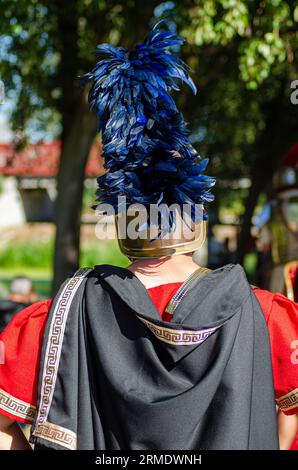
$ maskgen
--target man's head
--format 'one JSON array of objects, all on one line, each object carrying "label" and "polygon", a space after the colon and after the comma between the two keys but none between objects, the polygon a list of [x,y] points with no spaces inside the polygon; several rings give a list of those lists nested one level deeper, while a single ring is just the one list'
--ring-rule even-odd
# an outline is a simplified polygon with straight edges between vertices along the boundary
[{"label": "man's head", "polygon": [[36,299],[36,294],[33,290],[32,281],[28,278],[24,276],[16,276],[12,281],[10,287],[10,300],[21,303],[28,304],[33,303]]}]

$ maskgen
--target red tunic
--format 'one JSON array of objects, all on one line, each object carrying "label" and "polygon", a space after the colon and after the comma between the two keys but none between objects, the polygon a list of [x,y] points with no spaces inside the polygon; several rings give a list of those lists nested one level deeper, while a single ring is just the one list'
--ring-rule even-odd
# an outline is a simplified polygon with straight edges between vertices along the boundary
[{"label": "red tunic", "polygon": [[[37,387],[42,339],[47,316],[51,305],[51,300],[36,303],[17,314],[0,336],[0,351],[5,349],[4,361],[0,359],[0,413],[21,422],[30,423],[34,417],[37,397]],[[283,412],[287,414],[298,413],[298,304],[292,302],[280,294],[275,294],[259,289],[255,289],[255,293],[258,299],[267,322],[271,344],[275,393],[277,400],[282,397],[291,402],[291,409]],[[171,283],[148,289],[148,292],[161,315],[164,321],[170,321],[169,315],[164,313],[166,306],[181,283]]]}]

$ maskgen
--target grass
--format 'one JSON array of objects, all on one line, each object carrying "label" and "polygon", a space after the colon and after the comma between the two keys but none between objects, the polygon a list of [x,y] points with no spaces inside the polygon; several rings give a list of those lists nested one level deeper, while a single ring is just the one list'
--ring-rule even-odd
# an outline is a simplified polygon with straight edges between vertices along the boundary
[{"label": "grass", "polygon": [[7,269],[18,268],[37,268],[50,269],[52,261],[53,251],[53,244],[49,242],[42,242],[40,243],[20,243],[6,246],[6,247],[0,250],[0,269],[7,268]]},{"label": "grass", "polygon": [[[33,286],[40,298],[47,298],[50,294],[52,275],[53,242],[41,242],[39,243],[20,243],[8,246],[0,250],[0,298],[4,298],[8,295],[10,282],[15,276],[24,275],[30,277],[33,282]],[[80,264],[82,266],[87,266],[91,267],[97,264],[111,264],[126,267],[129,263],[128,259],[120,252],[116,239],[96,242],[86,243],[82,245]]]},{"label": "grass", "polygon": [[[0,272],[4,270],[12,273],[24,269],[29,270],[38,275],[39,272],[47,275],[51,275],[53,254],[53,242],[41,242],[39,243],[19,243],[14,245],[10,245],[0,250]],[[81,266],[92,266],[95,264],[117,264],[121,266],[126,266],[128,262],[127,258],[121,253],[115,240],[106,240],[97,242],[85,243],[82,247],[80,261]]]},{"label": "grass", "polygon": [[[8,295],[11,279],[19,275],[26,275],[32,279],[34,288],[41,298],[46,298],[50,295],[52,275],[52,268],[53,246],[53,242],[41,242],[39,243],[20,243],[8,246],[0,250],[0,298],[4,298]],[[98,241],[86,242],[82,244],[80,266],[91,267],[97,264],[111,264],[125,267],[129,264],[128,260],[120,251],[116,240],[107,240],[103,241]],[[250,254],[245,257],[244,267],[251,283],[253,281],[256,265],[256,254]]]},{"label": "grass", "polygon": [[108,240],[104,241],[93,242],[88,244],[83,244],[81,252],[81,266],[93,266],[97,264],[111,264],[126,267],[129,263],[128,258],[122,254],[119,248],[116,240]]},{"label": "grass", "polygon": [[257,265],[257,255],[254,253],[250,253],[245,256],[243,266],[247,275],[249,282],[254,282],[256,269]]}]

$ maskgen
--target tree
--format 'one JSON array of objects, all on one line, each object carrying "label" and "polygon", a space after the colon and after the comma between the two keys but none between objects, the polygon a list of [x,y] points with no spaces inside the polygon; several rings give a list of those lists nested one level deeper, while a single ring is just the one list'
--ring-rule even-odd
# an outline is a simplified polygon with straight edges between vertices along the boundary
[{"label": "tree", "polygon": [[84,171],[89,150],[96,133],[96,120],[86,104],[86,94],[82,91],[79,78],[93,67],[95,59],[92,53],[98,43],[109,41],[116,45],[120,42],[129,47],[137,41],[142,39],[153,16],[153,9],[160,3],[155,0],[145,3],[140,1],[74,0],[62,3],[57,0],[49,1],[25,0],[0,0],[0,7],[3,14],[0,31],[3,47],[1,58],[0,72],[9,93],[13,91],[18,96],[12,117],[13,126],[20,146],[24,144],[30,135],[39,130],[52,130],[52,135],[60,136],[62,140],[61,160],[58,181],[58,194],[56,206],[56,230],[53,287],[55,291],[68,274],[76,269],[79,263],[80,219],[81,212]]},{"label": "tree", "polygon": [[[28,137],[48,134],[62,137],[61,165],[59,175],[56,219],[57,227],[55,250],[54,284],[55,290],[69,273],[77,268],[79,260],[80,218],[84,170],[89,148],[96,133],[96,120],[86,104],[86,93],[80,87],[80,77],[93,66],[95,59],[92,53],[97,43],[108,42],[129,47],[144,38],[154,16],[166,15],[171,28],[176,28],[189,42],[182,49],[183,57],[193,69],[199,92],[194,98],[187,89],[177,96],[178,104],[191,124],[192,137],[202,155],[211,157],[210,172],[218,178],[214,211],[219,218],[223,208],[236,199],[243,211],[239,213],[242,228],[239,240],[239,261],[243,259],[248,243],[252,215],[260,194],[269,190],[272,175],[282,154],[297,137],[298,108],[290,102],[290,82],[297,78],[297,28],[298,0],[187,0],[172,2],[129,0],[72,0],[63,3],[56,0],[0,0],[0,6],[3,18],[0,24],[1,45],[0,50],[0,72],[8,94],[13,92],[17,97],[12,118],[13,126],[20,144]],[[252,184],[249,190],[234,191],[233,181],[241,177],[250,177]]]},{"label": "tree", "polygon": [[[196,101],[189,101],[187,110],[202,149],[211,156],[213,162],[212,169],[215,175],[220,178],[233,180],[242,176],[249,176],[252,182],[249,192],[244,200],[238,248],[238,259],[241,263],[249,243],[251,221],[260,193],[269,189],[272,177],[284,152],[297,140],[298,131],[298,108],[290,102],[291,83],[298,75],[298,2],[278,0],[259,1],[209,0],[196,0],[177,3],[180,30],[191,44],[187,51],[188,59],[197,74],[199,93]],[[215,193],[220,201],[217,207],[222,206],[233,189],[219,185]]]}]

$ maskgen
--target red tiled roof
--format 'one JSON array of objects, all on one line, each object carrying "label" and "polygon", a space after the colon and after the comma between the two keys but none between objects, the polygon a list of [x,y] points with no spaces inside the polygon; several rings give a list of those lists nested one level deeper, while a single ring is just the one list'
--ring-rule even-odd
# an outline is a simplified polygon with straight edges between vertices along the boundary
[{"label": "red tiled roof", "polygon": [[[29,177],[53,177],[57,176],[61,149],[61,142],[57,140],[51,143],[30,144],[20,151],[15,151],[13,144],[0,144],[0,175],[8,176]],[[86,168],[86,176],[94,178],[104,173],[102,164],[101,153],[101,145],[96,139],[90,151]]]}]

